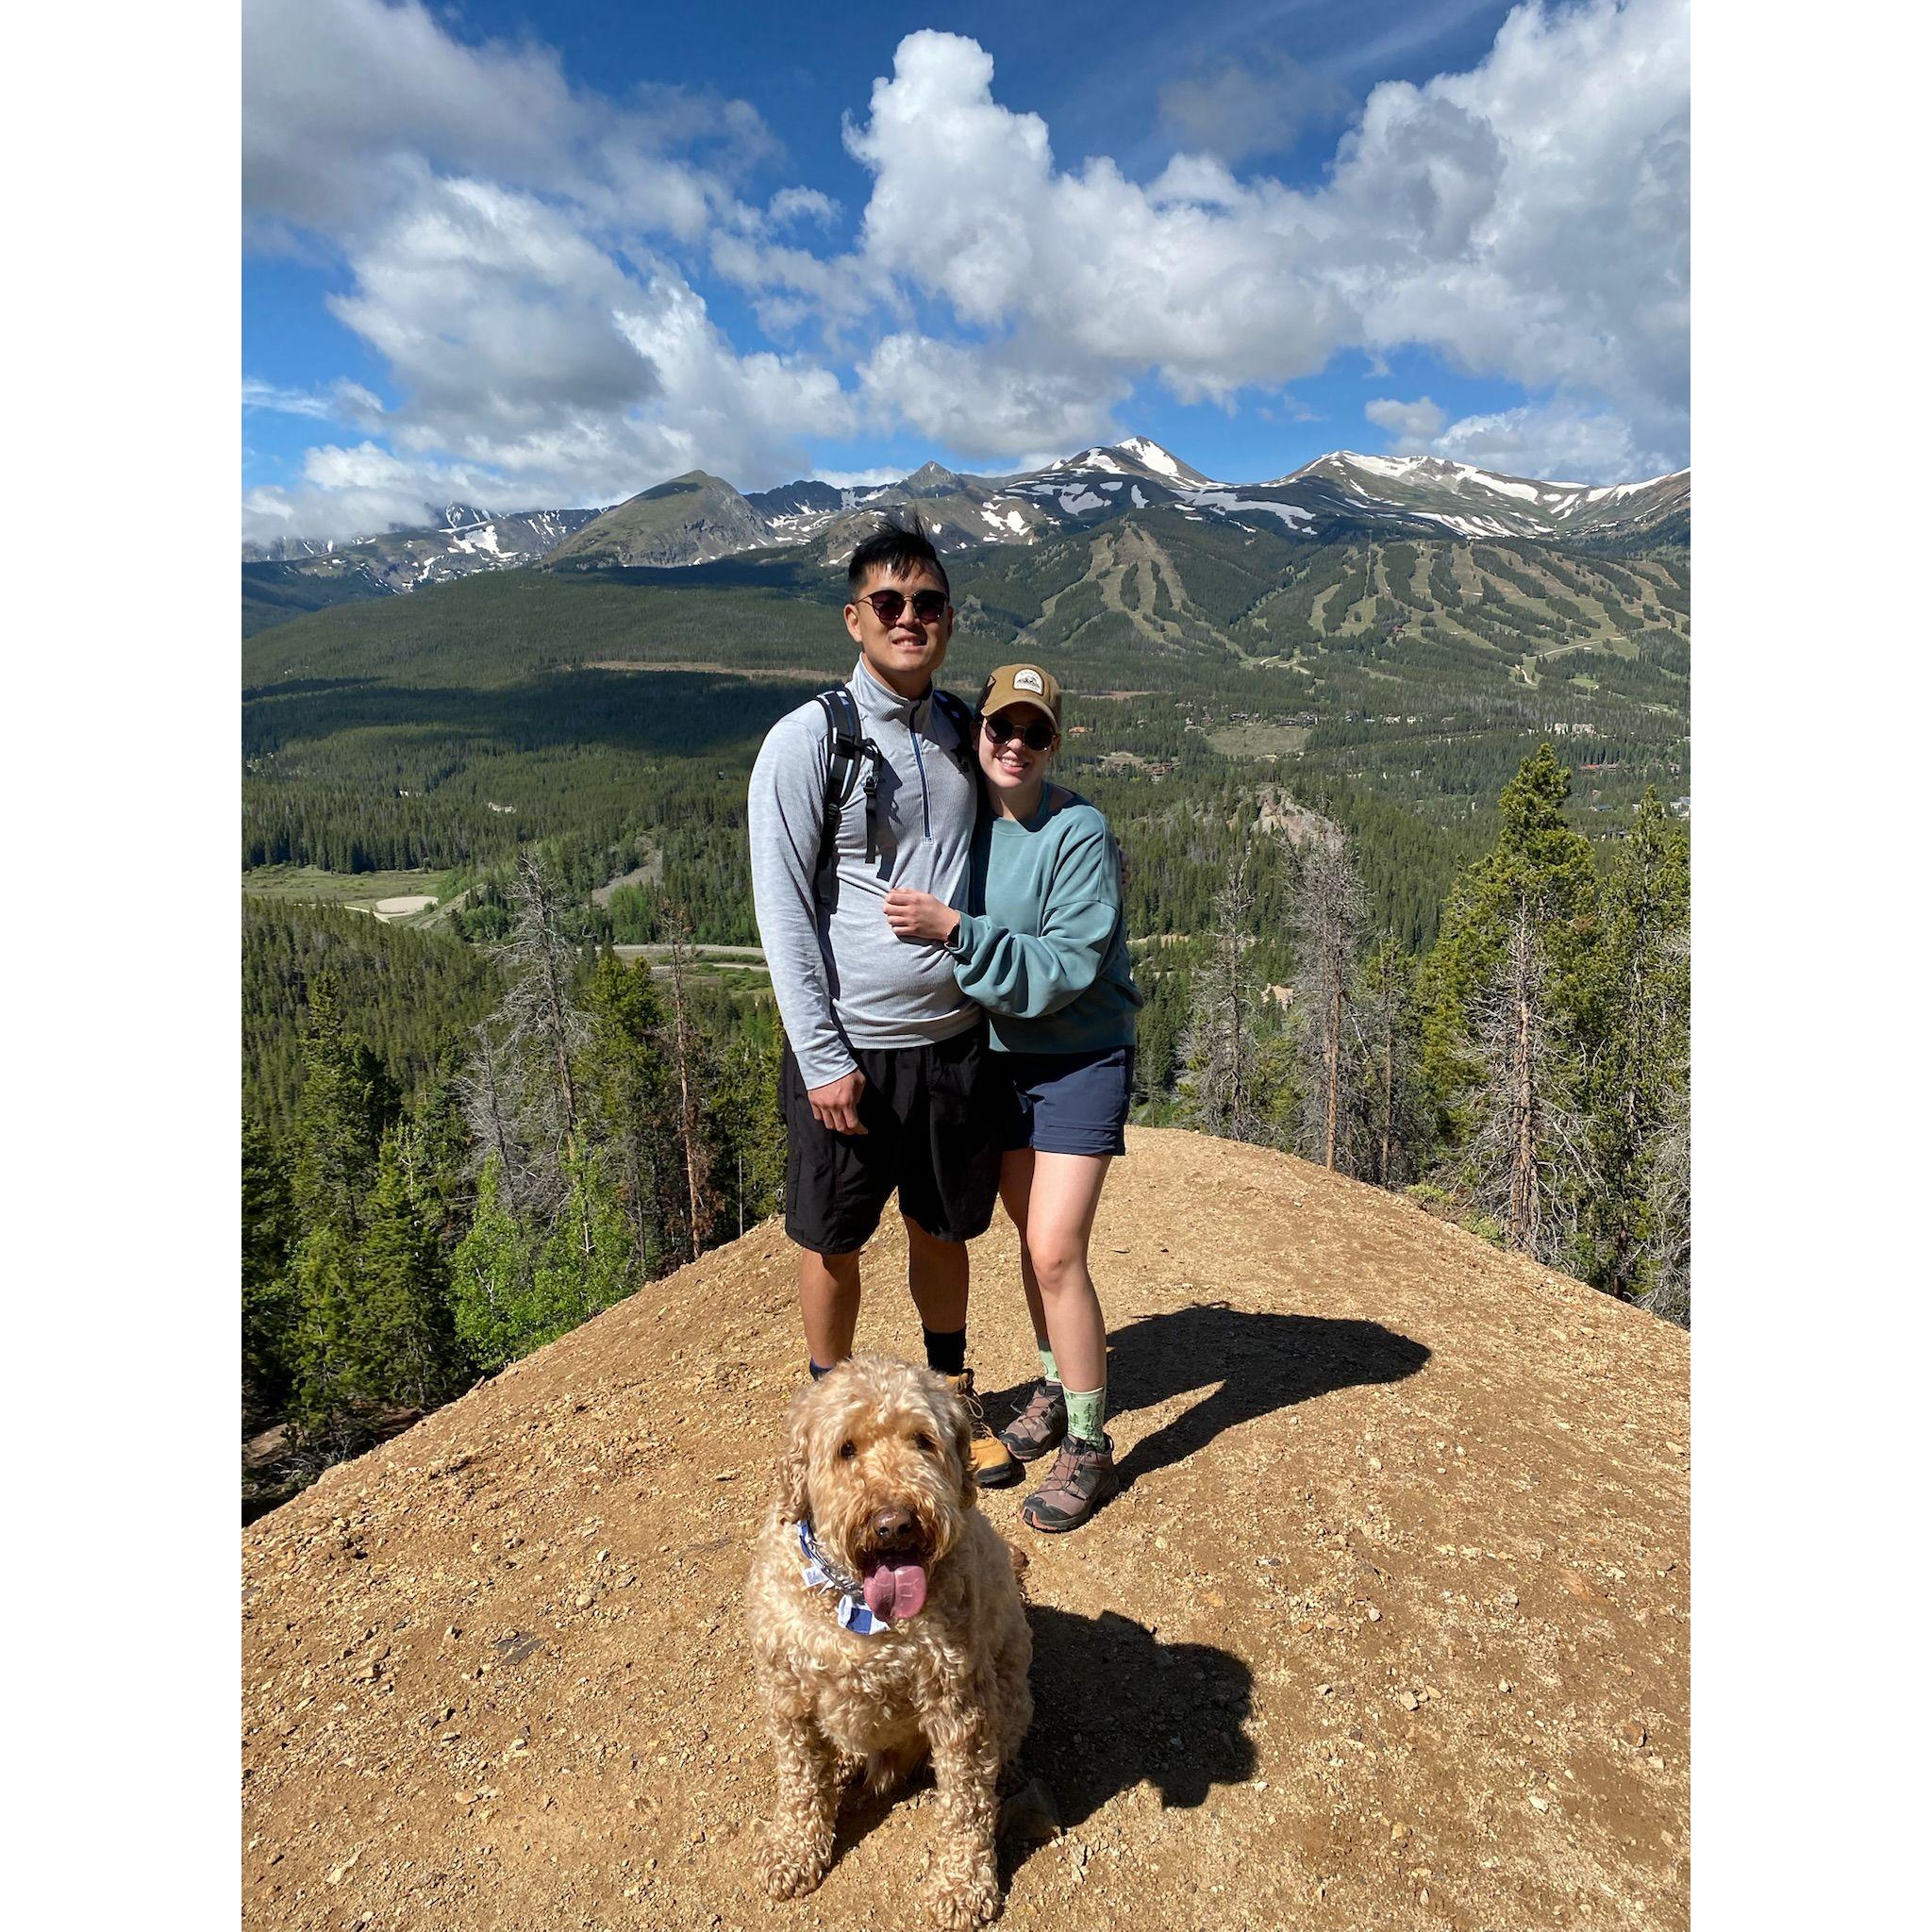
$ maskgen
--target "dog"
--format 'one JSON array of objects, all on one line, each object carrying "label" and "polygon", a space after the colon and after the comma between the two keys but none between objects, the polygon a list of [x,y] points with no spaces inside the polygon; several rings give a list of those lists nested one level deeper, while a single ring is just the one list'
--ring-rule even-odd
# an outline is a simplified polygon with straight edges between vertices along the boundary
[{"label": "dog", "polygon": [[996,1862],[997,1790],[1031,1722],[1031,1639],[1016,1574],[1023,1562],[977,1507],[968,1411],[939,1374],[896,1360],[851,1357],[799,1392],[791,1407],[774,1500],[760,1526],[746,1594],[748,1636],[776,1757],[776,1807],[761,1846],[760,1874],[774,1898],[798,1897],[817,1888],[830,1864],[841,1790],[863,1768],[870,1790],[889,1791],[930,1755],[937,1787],[938,1838],[925,1881],[930,1923],[946,1932],[988,1924],[1001,1908]]}]

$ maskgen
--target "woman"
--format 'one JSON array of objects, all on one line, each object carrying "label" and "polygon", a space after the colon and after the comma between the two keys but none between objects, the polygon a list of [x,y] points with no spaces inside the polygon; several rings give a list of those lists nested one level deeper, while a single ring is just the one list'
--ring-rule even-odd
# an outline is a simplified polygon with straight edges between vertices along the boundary
[{"label": "woman", "polygon": [[1058,1444],[1059,1454],[1045,1483],[1024,1502],[1022,1514],[1036,1530],[1065,1531],[1080,1526],[1119,1486],[1106,1429],[1106,1324],[1087,1263],[1091,1228],[1110,1158],[1124,1152],[1139,1003],[1125,946],[1117,849],[1103,815],[1047,775],[1060,739],[1060,686],[1048,671],[1022,663],[995,670],[979,696],[975,749],[990,808],[976,832],[970,904],[981,909],[963,913],[924,892],[900,889],[886,895],[885,915],[899,938],[940,942],[955,955],[958,986],[989,1010],[991,1043],[1010,1069],[1016,1096],[1001,1174],[1001,1197],[1021,1236],[1023,1278],[1044,1376],[1024,1408],[1000,1438],[1018,1459],[1032,1461]]}]

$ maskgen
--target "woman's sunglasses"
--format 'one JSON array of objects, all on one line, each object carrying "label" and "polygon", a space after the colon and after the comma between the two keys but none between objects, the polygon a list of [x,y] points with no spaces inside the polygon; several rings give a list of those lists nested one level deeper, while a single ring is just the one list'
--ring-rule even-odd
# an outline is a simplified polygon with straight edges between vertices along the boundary
[{"label": "woman's sunglasses", "polygon": [[1037,753],[1050,750],[1058,736],[1055,726],[1046,719],[1038,719],[1023,727],[1006,722],[998,716],[986,716],[981,720],[987,736],[995,746],[1003,745],[1017,735],[1026,747]]},{"label": "woman's sunglasses", "polygon": [[[907,605],[907,596],[895,590],[884,590],[866,594],[858,600],[870,605],[881,623],[891,626],[898,621]],[[948,600],[945,592],[928,589],[915,592],[910,600],[913,616],[922,625],[936,622],[945,610]]]}]

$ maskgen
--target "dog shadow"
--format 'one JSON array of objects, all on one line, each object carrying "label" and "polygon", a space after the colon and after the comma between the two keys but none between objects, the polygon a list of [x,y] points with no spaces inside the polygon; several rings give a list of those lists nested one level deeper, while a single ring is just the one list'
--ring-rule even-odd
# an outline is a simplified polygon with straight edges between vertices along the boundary
[{"label": "dog shadow", "polygon": [[[1414,1374],[1431,1358],[1428,1347],[1373,1321],[1244,1310],[1219,1302],[1195,1304],[1132,1322],[1109,1334],[1107,1394],[1109,1419],[1150,1407],[1195,1389],[1213,1391],[1126,1451],[1116,1466],[1123,1485],[1188,1457],[1226,1430],[1300,1402],[1347,1387],[1394,1382]],[[985,1397],[994,1426],[1001,1426],[1006,1407],[1025,1401],[1031,1382]]]},{"label": "dog shadow", "polygon": [[[1253,1674],[1238,1656],[1211,1645],[1161,1640],[1153,1630],[1111,1609],[1091,1618],[1054,1607],[1028,1605],[1035,1647],[1031,1676],[1035,1716],[1021,1755],[1020,1780],[1037,1779],[1050,1795],[1059,1829],[1074,1830],[1115,1796],[1145,1782],[1156,1788],[1162,1809],[1198,1808],[1216,1788],[1242,1785],[1254,1775],[1259,1758],[1246,1729],[1253,1704]],[[1002,1841],[1003,1883],[1025,1862],[1039,1840],[1010,1831]]]},{"label": "dog shadow", "polygon": [[[1259,1760],[1246,1728],[1253,1706],[1253,1672],[1238,1656],[1211,1645],[1161,1640],[1155,1631],[1111,1609],[1093,1617],[1030,1603],[1026,1609],[1035,1642],[1031,1676],[1036,1710],[1009,1784],[1023,1790],[1035,1781],[1046,1790],[1058,1832],[1074,1830],[1117,1795],[1145,1782],[1157,1790],[1161,1809],[1199,1808],[1217,1787],[1240,1786],[1253,1777]],[[858,1785],[848,1789],[840,1810],[833,1859],[836,1864],[882,1824],[895,1806],[934,1790],[929,1763],[891,1792],[874,1793]],[[1009,1823],[1002,1831],[999,1851],[1003,1890],[1048,1836]]]}]

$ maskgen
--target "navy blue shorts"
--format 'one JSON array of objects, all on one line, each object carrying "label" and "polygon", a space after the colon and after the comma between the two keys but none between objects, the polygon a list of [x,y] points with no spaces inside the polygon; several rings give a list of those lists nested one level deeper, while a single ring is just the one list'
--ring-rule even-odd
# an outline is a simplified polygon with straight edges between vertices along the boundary
[{"label": "navy blue shorts", "polygon": [[1014,1102],[1004,1142],[1006,1148],[1094,1156],[1125,1154],[1124,1128],[1131,1103],[1134,1046],[1128,1045],[1068,1054],[1034,1053],[996,1054],[991,1058],[1008,1072],[1013,1083]]}]

